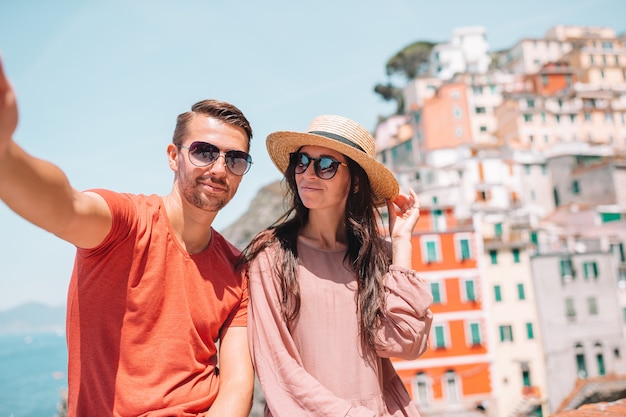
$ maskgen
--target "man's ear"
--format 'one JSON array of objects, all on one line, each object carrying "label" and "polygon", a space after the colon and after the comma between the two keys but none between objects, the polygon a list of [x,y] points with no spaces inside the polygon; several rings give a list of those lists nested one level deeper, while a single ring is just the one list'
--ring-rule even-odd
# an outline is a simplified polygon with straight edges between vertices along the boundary
[{"label": "man's ear", "polygon": [[180,151],[178,147],[175,144],[171,143],[167,146],[166,152],[168,157],[168,163],[172,171],[177,172],[178,170],[178,155]]}]

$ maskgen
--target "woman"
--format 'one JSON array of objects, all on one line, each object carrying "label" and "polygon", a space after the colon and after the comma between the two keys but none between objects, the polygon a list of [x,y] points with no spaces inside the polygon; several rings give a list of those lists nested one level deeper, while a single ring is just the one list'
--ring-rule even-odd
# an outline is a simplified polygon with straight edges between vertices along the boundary
[{"label": "woman", "polygon": [[[432,299],[427,286],[411,268],[411,235],[419,216],[419,202],[414,192],[398,195],[398,184],[392,173],[375,160],[374,139],[365,129],[353,121],[337,116],[319,116],[312,121],[307,133],[281,131],[270,134],[267,139],[269,155],[280,171],[284,173],[292,206],[274,225],[258,235],[245,251],[249,265],[250,292],[249,313],[249,339],[255,368],[266,398],[265,416],[420,416],[388,358],[415,359],[425,351],[432,315],[429,309]],[[386,204],[389,214],[390,244],[382,235],[382,225],[377,207]]]}]

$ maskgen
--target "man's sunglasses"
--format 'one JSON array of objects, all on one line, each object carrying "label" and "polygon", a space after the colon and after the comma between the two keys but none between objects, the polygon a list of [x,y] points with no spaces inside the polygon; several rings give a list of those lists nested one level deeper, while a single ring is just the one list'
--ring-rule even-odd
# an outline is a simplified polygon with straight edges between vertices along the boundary
[{"label": "man's sunglasses", "polygon": [[296,174],[303,174],[312,162],[313,162],[314,171],[315,175],[321,179],[328,180],[334,177],[340,165],[347,166],[347,164],[336,160],[330,157],[324,156],[317,158],[313,158],[304,153],[297,152],[297,153],[290,153],[290,162],[294,165]]},{"label": "man's sunglasses", "polygon": [[252,163],[252,158],[248,153],[236,150],[231,150],[223,152],[216,146],[207,142],[195,141],[188,147],[181,144],[175,145],[178,147],[188,149],[188,156],[191,163],[196,166],[203,167],[213,164],[222,154],[224,156],[225,164],[229,171],[234,175],[241,176],[247,173]]}]

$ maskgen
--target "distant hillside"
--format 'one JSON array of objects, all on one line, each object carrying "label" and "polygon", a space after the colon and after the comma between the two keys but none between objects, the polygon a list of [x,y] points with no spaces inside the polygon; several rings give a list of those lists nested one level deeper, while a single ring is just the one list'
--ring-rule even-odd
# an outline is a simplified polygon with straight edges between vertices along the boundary
[{"label": "distant hillside", "polygon": [[[271,224],[286,211],[284,192],[280,181],[276,181],[259,190],[257,194],[251,202],[247,211],[237,220],[226,228],[221,231],[222,235],[238,248],[243,249],[256,234]],[[227,206],[224,210],[229,210]]]},{"label": "distant hillside", "polygon": [[65,328],[65,306],[52,307],[40,303],[30,302],[8,310],[0,311],[0,334],[5,333],[48,332],[64,332]]}]

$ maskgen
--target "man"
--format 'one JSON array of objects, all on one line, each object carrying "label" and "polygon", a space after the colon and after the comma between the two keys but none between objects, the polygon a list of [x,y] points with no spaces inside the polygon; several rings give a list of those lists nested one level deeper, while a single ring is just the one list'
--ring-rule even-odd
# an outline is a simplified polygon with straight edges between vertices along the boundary
[{"label": "man", "polygon": [[248,416],[251,406],[254,381],[246,334],[247,285],[234,266],[239,252],[210,226],[218,212],[230,201],[252,162],[248,154],[252,130],[246,118],[237,108],[225,102],[206,100],[195,104],[190,112],[179,115],[172,143],[167,146],[169,165],[175,175],[172,190],[167,196],[125,194],[99,189],[80,192],[72,188],[64,173],[52,164],[29,155],[11,139],[17,126],[18,113],[15,95],[0,61],[0,198],[14,211],[32,223],[75,245],[77,252],[69,289],[67,310],[68,374],[68,403],[70,416]]}]

